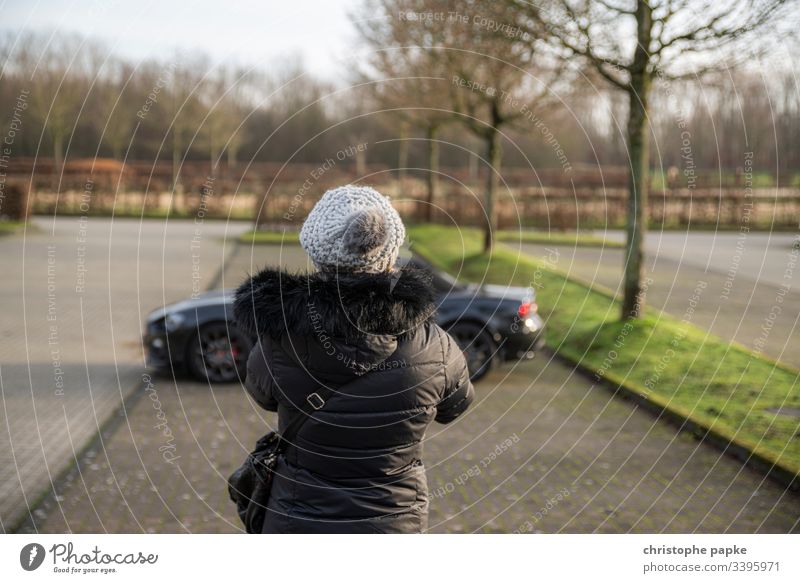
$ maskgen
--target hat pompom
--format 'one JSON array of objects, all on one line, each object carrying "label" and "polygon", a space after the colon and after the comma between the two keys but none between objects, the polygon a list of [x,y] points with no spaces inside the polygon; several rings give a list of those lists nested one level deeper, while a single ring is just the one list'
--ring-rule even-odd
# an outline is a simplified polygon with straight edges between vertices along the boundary
[{"label": "hat pompom", "polygon": [[375,207],[360,210],[352,214],[348,219],[347,225],[342,242],[343,249],[350,253],[368,255],[386,244],[388,237],[388,230],[385,216]]}]

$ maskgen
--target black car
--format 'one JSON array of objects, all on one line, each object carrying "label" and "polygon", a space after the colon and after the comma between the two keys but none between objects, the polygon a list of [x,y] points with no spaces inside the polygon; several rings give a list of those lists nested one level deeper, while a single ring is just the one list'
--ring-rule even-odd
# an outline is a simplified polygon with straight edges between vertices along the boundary
[{"label": "black car", "polygon": [[[543,320],[538,316],[533,290],[529,288],[461,284],[447,274],[436,270],[419,258],[415,257],[401,261],[430,271],[433,276],[433,284],[439,295],[436,321],[455,338],[464,351],[473,381],[482,378],[496,361],[533,358],[534,352],[543,345]],[[152,311],[147,317],[143,341],[149,366],[173,372],[184,370],[197,379],[213,382],[231,382],[244,378],[248,354],[256,340],[237,329],[233,315],[234,290],[217,290]]]}]

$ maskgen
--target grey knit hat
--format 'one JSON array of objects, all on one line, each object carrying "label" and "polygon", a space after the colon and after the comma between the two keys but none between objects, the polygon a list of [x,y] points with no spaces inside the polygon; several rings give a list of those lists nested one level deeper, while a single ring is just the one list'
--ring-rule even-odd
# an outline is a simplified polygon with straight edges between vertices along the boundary
[{"label": "grey knit hat", "polygon": [[389,199],[370,187],[347,185],[327,191],[309,214],[300,231],[300,243],[318,269],[325,271],[342,270],[356,272],[378,273],[388,271],[394,266],[405,237],[405,228],[397,211],[393,208]]}]

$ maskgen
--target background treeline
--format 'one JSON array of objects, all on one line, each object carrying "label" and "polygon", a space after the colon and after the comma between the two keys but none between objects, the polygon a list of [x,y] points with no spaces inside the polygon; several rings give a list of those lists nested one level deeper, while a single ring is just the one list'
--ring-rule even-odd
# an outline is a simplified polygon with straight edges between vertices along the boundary
[{"label": "background treeline", "polygon": [[[3,128],[14,128],[12,157],[52,158],[56,168],[68,160],[96,157],[164,162],[213,161],[232,166],[246,162],[319,163],[352,144],[367,143],[366,162],[391,167],[426,168],[425,130],[404,123],[394,113],[385,111],[385,102],[357,72],[337,87],[306,72],[299,60],[288,58],[257,70],[214,61],[204,55],[185,53],[139,63],[121,59],[93,40],[71,36],[8,35],[0,41],[0,58],[3,64],[0,86],[0,115]],[[654,89],[652,123],[654,139],[651,158],[654,169],[683,168],[681,119],[691,133],[691,162],[699,171],[735,171],[744,165],[742,152],[753,151],[753,164],[761,184],[797,185],[800,168],[800,99],[791,69],[722,71],[699,82],[689,80],[659,85]],[[541,117],[573,167],[584,165],[625,166],[624,98],[601,84],[580,76],[558,88],[563,106],[549,109]],[[540,130],[531,125],[529,132],[518,126],[507,130],[503,162],[505,167],[559,168],[563,165]],[[439,134],[441,167],[467,167],[481,146],[466,128],[458,124],[446,124]],[[21,94],[27,106],[21,114],[18,106]],[[450,84],[452,80],[443,77],[435,83]]]}]

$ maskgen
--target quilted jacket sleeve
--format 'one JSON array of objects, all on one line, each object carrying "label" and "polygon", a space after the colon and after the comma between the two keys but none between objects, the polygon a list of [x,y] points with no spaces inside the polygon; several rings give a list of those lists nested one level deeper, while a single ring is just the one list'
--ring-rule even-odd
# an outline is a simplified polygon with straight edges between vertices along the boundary
[{"label": "quilted jacket sleeve", "polygon": [[462,352],[451,336],[440,329],[443,350],[445,373],[445,384],[442,397],[437,407],[436,421],[443,424],[451,422],[461,415],[470,405],[474,399],[474,389],[469,377],[468,367]]},{"label": "quilted jacket sleeve", "polygon": [[270,339],[266,338],[258,341],[251,351],[247,363],[247,372],[245,382],[245,388],[252,398],[263,408],[270,411],[277,411],[278,403],[274,394],[275,380],[272,370],[272,348]]}]

